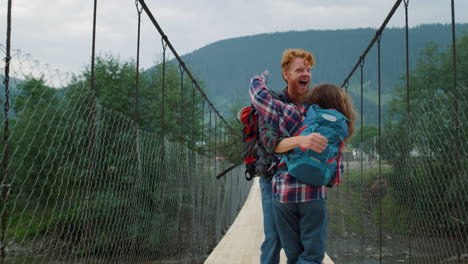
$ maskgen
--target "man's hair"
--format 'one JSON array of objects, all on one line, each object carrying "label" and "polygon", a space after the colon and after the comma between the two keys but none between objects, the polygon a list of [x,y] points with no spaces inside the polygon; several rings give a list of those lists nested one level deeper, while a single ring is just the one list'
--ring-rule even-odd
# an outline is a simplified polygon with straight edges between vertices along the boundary
[{"label": "man's hair", "polygon": [[349,137],[344,142],[349,142],[355,128],[356,113],[353,107],[352,99],[346,91],[342,88],[330,83],[323,83],[316,86],[308,91],[305,97],[305,102],[309,104],[317,104],[320,108],[329,109],[336,109],[349,119],[348,127],[348,131]]},{"label": "man's hair", "polygon": [[313,55],[309,52],[306,51],[302,49],[286,49],[283,54],[282,60],[281,63],[281,67],[283,71],[288,71],[291,66],[292,63],[295,58],[303,58],[306,65],[310,66],[314,66],[315,64],[315,59]]}]

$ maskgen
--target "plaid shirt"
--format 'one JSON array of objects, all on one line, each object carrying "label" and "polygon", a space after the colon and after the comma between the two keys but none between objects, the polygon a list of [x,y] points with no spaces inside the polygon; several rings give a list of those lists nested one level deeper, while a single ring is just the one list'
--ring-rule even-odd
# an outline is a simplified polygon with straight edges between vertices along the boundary
[{"label": "plaid shirt", "polygon": [[[278,157],[271,149],[271,148],[267,151],[262,143],[262,147],[258,149],[257,153],[258,153],[260,159],[262,159],[264,164],[267,166],[270,173],[269,175],[259,175],[271,180],[274,174],[277,170],[280,159]],[[260,142],[265,144],[268,135],[264,132],[272,131],[269,129],[261,129],[269,125],[265,123],[264,118],[258,118],[258,122],[260,134]],[[292,101],[287,92],[287,88],[281,93],[280,100],[287,104],[292,102]]]},{"label": "plaid shirt", "polygon": [[[252,104],[260,116],[260,139],[266,150],[272,153],[282,139],[298,134],[303,122],[307,109],[304,105],[296,104],[287,104],[273,98],[268,92],[266,85],[266,77],[263,75],[257,75],[252,78],[250,83],[249,94]],[[289,174],[287,168],[284,170],[280,169],[274,176],[272,181],[274,197],[281,203],[299,203],[314,200],[326,199],[326,190],[325,186],[319,187],[315,187],[299,182],[296,178]],[[342,153],[340,152],[337,158],[337,167],[334,174],[326,187],[333,187],[340,185],[340,179],[344,169],[342,161]],[[278,162],[281,158],[283,154],[277,154],[272,166],[277,166]]]}]

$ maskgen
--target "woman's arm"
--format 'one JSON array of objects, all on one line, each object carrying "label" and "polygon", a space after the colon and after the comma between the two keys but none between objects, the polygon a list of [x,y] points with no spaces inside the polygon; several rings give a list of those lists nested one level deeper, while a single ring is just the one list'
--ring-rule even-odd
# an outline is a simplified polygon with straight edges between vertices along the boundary
[{"label": "woman's arm", "polygon": [[318,153],[322,152],[326,149],[328,141],[327,139],[318,133],[312,133],[305,136],[296,136],[282,139],[279,143],[274,150],[275,153],[282,153],[287,152],[299,146],[301,149],[310,149]]}]

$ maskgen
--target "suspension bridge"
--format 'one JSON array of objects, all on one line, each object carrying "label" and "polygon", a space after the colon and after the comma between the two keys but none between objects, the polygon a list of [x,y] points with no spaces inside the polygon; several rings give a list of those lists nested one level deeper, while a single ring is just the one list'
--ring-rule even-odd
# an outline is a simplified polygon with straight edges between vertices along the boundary
[{"label": "suspension bridge", "polygon": [[[144,0],[136,1],[138,28],[136,59],[134,63],[121,63],[113,57],[97,57],[95,51],[98,1],[94,0],[91,63],[82,74],[66,77],[44,66],[11,45],[14,3],[10,0],[2,10],[7,10],[6,41],[0,48],[5,63],[1,67],[2,90],[0,101],[4,107],[1,156],[1,263],[259,263],[260,245],[263,238],[261,208],[258,181],[245,181],[243,164],[239,164],[242,138],[240,124],[224,117],[214,104],[176,51]],[[342,83],[344,90],[357,89],[361,99],[356,104],[360,117],[359,145],[345,155],[346,169],[341,186],[330,191],[328,201],[329,225],[326,263],[468,263],[468,232],[467,125],[468,93],[466,72],[467,36],[456,36],[455,1],[446,1],[451,7],[451,46],[433,70],[445,76],[436,82],[422,67],[411,72],[409,57],[411,39],[408,28],[409,0],[398,0],[359,57]],[[396,102],[399,121],[383,126],[381,96],[381,67],[389,63],[381,60],[381,45],[385,29],[397,10],[405,11],[405,73],[399,85],[400,100]],[[162,62],[148,71],[140,71],[140,27],[142,17],[148,19],[161,39]],[[372,91],[378,98],[378,124],[376,136],[365,141],[366,116],[364,96]],[[364,75],[366,67],[377,67],[378,74],[370,92],[365,83],[371,76]]]}]

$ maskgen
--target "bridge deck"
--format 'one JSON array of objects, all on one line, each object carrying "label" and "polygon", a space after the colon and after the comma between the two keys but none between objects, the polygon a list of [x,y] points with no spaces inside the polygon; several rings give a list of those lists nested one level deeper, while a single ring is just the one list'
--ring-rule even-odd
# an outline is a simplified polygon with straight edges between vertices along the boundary
[{"label": "bridge deck", "polygon": [[[221,263],[226,264],[258,264],[260,257],[260,246],[264,238],[263,231],[263,220],[261,205],[261,196],[258,178],[255,178],[251,191],[242,209],[233,224],[220,242],[205,262],[205,264],[217,264]],[[334,264],[327,254],[324,261],[323,264]],[[281,264],[286,264],[286,258],[283,251],[281,253]]]}]

